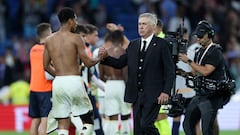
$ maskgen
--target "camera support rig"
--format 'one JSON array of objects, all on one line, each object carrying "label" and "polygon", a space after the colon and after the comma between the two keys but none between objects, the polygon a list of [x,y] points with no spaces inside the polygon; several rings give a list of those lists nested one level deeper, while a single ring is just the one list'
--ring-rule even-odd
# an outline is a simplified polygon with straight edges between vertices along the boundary
[{"label": "camera support rig", "polygon": [[188,43],[186,39],[184,39],[184,17],[182,20],[182,25],[181,23],[177,31],[178,32],[167,32],[165,38],[169,45],[173,61],[174,61],[175,67],[175,78],[172,90],[171,89],[171,94],[170,98],[168,102],[167,108],[163,108],[166,110],[168,110],[168,116],[173,117],[179,116],[183,113],[185,101],[185,98],[183,98],[182,94],[176,94],[176,73],[177,69],[178,55],[180,53],[187,53],[187,47]]}]

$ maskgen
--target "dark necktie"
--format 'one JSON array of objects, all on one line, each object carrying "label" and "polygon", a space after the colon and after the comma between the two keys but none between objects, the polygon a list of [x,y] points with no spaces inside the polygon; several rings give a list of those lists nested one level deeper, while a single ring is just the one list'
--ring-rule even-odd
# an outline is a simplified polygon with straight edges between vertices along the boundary
[{"label": "dark necktie", "polygon": [[146,47],[146,43],[148,42],[144,41],[143,42],[143,46],[141,51],[144,52]]}]

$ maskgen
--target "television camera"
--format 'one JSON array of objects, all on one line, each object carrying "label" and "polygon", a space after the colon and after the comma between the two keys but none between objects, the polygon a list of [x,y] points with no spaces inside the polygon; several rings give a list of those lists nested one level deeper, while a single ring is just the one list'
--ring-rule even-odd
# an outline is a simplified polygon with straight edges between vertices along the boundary
[{"label": "television camera", "polygon": [[[177,70],[178,54],[181,53],[187,53],[187,50],[188,42],[186,38],[185,40],[183,35],[187,32],[186,28],[182,27],[181,23],[179,27],[177,30],[177,32],[167,32],[165,36],[165,39],[169,45],[170,50],[175,66],[175,73]],[[182,95],[182,94],[175,93],[175,82],[173,86],[173,87],[170,98],[168,102],[168,104],[164,110],[167,110],[168,114],[168,116],[172,117],[176,117],[181,115],[184,113],[185,99]],[[176,76],[175,74],[175,78],[176,80]]]},{"label": "television camera", "polygon": [[185,28],[181,27],[181,24],[180,26],[177,31],[178,32],[167,32],[165,36],[165,40],[168,42],[170,49],[172,57],[175,63],[175,65],[178,61],[178,54],[181,53],[187,53],[187,48],[188,44],[187,39],[185,39],[183,38],[183,34],[187,32]]}]

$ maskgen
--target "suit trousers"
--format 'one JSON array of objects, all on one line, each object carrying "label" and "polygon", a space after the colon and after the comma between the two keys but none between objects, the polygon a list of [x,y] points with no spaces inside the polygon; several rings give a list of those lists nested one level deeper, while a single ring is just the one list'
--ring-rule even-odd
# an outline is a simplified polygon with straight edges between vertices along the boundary
[{"label": "suit trousers", "polygon": [[144,93],[142,92],[138,92],[138,97],[136,102],[134,103],[133,104],[133,108],[134,126],[134,135],[159,135],[159,133],[157,129],[154,125],[154,123],[156,119],[159,112],[160,106],[160,105],[156,103],[158,102],[154,103],[149,103],[147,99],[145,98],[144,97]]}]

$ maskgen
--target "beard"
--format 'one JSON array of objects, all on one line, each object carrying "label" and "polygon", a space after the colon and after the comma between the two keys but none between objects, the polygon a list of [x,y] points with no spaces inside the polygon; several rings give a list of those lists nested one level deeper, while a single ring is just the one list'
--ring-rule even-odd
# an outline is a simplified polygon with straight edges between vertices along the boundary
[{"label": "beard", "polygon": [[210,40],[205,40],[205,41],[198,43],[202,46],[205,47],[209,45],[210,44]]}]

